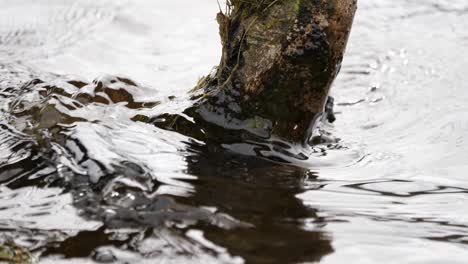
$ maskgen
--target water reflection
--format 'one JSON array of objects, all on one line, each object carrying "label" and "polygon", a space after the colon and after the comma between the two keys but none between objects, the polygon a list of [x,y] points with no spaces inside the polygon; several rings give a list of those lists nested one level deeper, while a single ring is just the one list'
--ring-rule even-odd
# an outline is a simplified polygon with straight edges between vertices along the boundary
[{"label": "water reflection", "polygon": [[[280,142],[218,144],[200,141],[173,131],[163,130],[138,118],[181,113],[190,103],[185,92],[219,60],[217,29],[213,18],[218,6],[210,1],[81,1],[47,1],[50,5],[21,1],[0,0],[0,171],[0,259],[27,258],[55,263],[109,262],[146,263],[162,262],[173,263],[309,262],[341,263],[353,260],[360,263],[466,263],[468,224],[466,209],[468,183],[466,179],[467,139],[466,75],[463,71],[467,66],[467,3],[463,0],[449,1],[361,0],[343,69],[334,86],[337,123],[324,129],[342,141],[317,146],[288,164],[265,160],[276,154],[283,162],[286,147]],[[100,72],[121,73],[130,77],[103,76],[92,81]]]},{"label": "water reflection", "polygon": [[[5,152],[11,151],[10,158],[5,160],[2,176],[5,188],[2,209],[6,217],[2,224],[6,230],[25,230],[12,238],[14,242],[31,241],[23,245],[42,258],[77,258],[90,257],[107,260],[134,258],[149,257],[153,259],[176,258],[187,253],[202,258],[224,259],[229,262],[245,261],[259,263],[277,261],[284,263],[295,263],[301,261],[316,261],[332,251],[329,238],[319,230],[324,222],[314,212],[293,195],[305,190],[304,180],[311,181],[317,176],[309,170],[293,164],[275,162],[262,157],[275,155],[284,157],[285,153],[273,151],[279,147],[292,148],[278,141],[271,145],[266,144],[202,142],[175,132],[161,129],[150,123],[134,121],[134,117],[142,114],[158,116],[163,111],[181,108],[173,98],[166,100],[166,108],[160,101],[142,102],[136,99],[145,89],[128,79],[110,76],[104,76],[89,84],[75,80],[55,80],[52,84],[36,79],[18,88],[19,96],[11,96],[5,116],[11,125],[3,125]],[[73,234],[50,237],[46,230],[58,231],[73,229]],[[27,230],[41,232],[47,239],[41,240],[29,236]],[[150,241],[158,241],[167,252],[159,248],[148,248]],[[33,204],[21,202],[21,195],[33,199]],[[24,153],[14,150],[17,144],[22,144]]]},{"label": "water reflection", "polygon": [[[206,229],[206,236],[211,240],[230,249],[232,253],[243,256],[250,263],[269,263],[273,262],[290,263],[319,261],[322,256],[332,252],[332,248],[328,237],[321,232],[319,227],[325,224],[316,214],[314,209],[305,207],[300,200],[291,195],[304,190],[303,180],[313,180],[317,176],[308,170],[292,165],[279,164],[263,159],[231,153],[219,146],[213,145],[205,145],[200,147],[199,153],[188,158],[188,172],[198,176],[196,184],[197,190],[188,202],[203,204],[209,201],[219,209],[254,225],[254,228],[237,230],[236,232],[218,231],[211,228]],[[303,225],[303,219],[311,220],[317,228],[310,230],[306,230]]]}]

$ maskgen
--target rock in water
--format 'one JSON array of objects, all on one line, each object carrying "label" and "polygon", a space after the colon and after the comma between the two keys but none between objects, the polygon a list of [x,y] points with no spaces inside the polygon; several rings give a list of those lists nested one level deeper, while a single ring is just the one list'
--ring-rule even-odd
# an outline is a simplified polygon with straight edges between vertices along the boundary
[{"label": "rock in water", "polygon": [[219,13],[217,17],[220,28],[220,34],[223,47],[222,58],[215,74],[205,78],[199,86],[204,88],[202,99],[197,106],[186,113],[195,118],[196,123],[206,121],[223,126],[219,120],[223,119],[227,127],[232,128],[232,122],[242,123],[243,129],[248,131],[258,124],[258,119],[267,135],[275,135],[292,142],[308,142],[313,125],[323,112],[331,84],[339,71],[356,9],[356,0],[259,0],[251,1],[229,0],[227,13]]}]

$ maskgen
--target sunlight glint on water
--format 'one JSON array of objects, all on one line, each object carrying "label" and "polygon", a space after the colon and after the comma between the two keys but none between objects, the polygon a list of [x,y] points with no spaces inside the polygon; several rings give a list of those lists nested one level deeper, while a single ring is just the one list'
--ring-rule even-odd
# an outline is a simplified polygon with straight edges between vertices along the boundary
[{"label": "sunlight glint on water", "polygon": [[[361,0],[345,60],[333,90],[338,122],[326,129],[342,140],[337,144],[317,146],[309,160],[287,164],[274,163],[256,157],[239,155],[225,149],[246,151],[248,145],[211,145],[134,120],[135,116],[179,111],[188,105],[186,92],[219,61],[220,51],[215,14],[219,10],[215,0],[137,1],[64,1],[0,0],[0,198],[0,260],[5,249],[17,247],[31,253],[31,258],[46,263],[84,263],[89,259],[99,262],[164,263],[293,263],[304,262],[343,263],[352,259],[359,263],[465,263],[468,256],[468,181],[466,174],[468,155],[468,114],[465,70],[468,66],[468,5],[466,1],[430,0]],[[53,103],[63,116],[49,109],[40,110],[49,114],[50,128],[33,129],[35,108],[43,100]],[[121,88],[131,96],[134,108],[119,99],[113,92]],[[115,99],[113,103],[100,104],[99,92]],[[52,121],[56,119],[60,121],[59,130]]]}]

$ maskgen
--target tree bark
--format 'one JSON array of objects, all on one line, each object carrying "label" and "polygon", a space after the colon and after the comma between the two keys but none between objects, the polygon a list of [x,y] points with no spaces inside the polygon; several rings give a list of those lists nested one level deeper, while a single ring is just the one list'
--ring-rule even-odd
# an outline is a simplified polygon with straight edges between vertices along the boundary
[{"label": "tree bark", "polygon": [[228,14],[219,13],[217,19],[219,24],[222,46],[222,58],[215,74],[205,78],[199,86],[203,88],[201,101],[196,107],[187,113],[199,121],[213,122],[220,126],[236,129],[243,129],[266,137],[275,135],[292,142],[306,142],[311,133],[311,127],[324,110],[330,87],[339,71],[357,5],[356,0],[281,0],[273,1],[259,0],[257,4],[251,2],[231,0],[232,4]]}]

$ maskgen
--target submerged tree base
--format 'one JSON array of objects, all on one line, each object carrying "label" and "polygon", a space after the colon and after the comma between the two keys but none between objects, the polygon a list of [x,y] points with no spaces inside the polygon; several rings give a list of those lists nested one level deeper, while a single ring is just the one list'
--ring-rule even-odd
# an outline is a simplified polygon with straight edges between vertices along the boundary
[{"label": "submerged tree base", "polygon": [[[316,124],[322,120],[334,121],[333,108],[333,99],[328,96],[330,87],[339,70],[350,31],[356,7],[356,0],[261,0],[250,2],[230,0],[227,4],[227,12],[218,14],[217,18],[219,23],[223,51],[220,63],[211,74],[203,78],[192,91],[192,105],[177,114],[160,114],[156,116],[135,115],[131,120],[152,123],[161,128],[175,131],[207,142],[224,143],[247,141],[266,141],[272,138],[279,139],[285,142],[306,144],[310,143]],[[129,92],[137,88],[135,83],[127,79],[117,78],[106,85],[99,81],[91,85],[81,82],[69,82],[73,88],[61,88],[50,86],[37,80],[23,86],[23,93],[32,87],[42,86],[37,96],[23,102],[21,97],[11,107],[12,114],[22,131],[39,135],[39,130],[51,130],[59,124],[69,124],[86,120],[71,116],[58,108],[57,99],[69,110],[78,109],[88,104],[97,103],[103,104],[124,103],[131,109],[152,108],[162,102],[145,103],[136,101]],[[69,101],[69,97],[77,102]]]},{"label": "submerged tree base", "polygon": [[[319,1],[301,0],[240,1],[230,0],[227,4],[227,12],[218,14],[217,18],[220,28],[220,33],[223,50],[221,62],[213,74],[204,78],[197,86],[194,98],[199,100],[183,113],[193,118],[197,124],[210,123],[225,129],[250,131],[255,135],[262,137],[278,136],[290,142],[308,143],[312,134],[314,125],[322,118],[333,121],[334,118],[328,106],[328,113],[323,116],[330,87],[339,71],[356,8],[356,0],[323,0]],[[163,127],[170,124],[177,130],[184,126],[184,121],[175,117],[166,122],[159,123]]]}]

